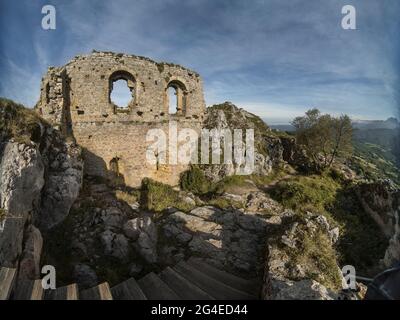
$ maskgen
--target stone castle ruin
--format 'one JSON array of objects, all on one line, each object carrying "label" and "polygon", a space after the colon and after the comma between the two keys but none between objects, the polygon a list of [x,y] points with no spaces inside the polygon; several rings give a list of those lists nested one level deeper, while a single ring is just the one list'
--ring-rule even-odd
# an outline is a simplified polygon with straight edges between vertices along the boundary
[{"label": "stone castle ruin", "polygon": [[[178,127],[200,130],[204,118],[205,104],[203,93],[202,80],[197,73],[181,66],[168,63],[158,63],[147,58],[124,54],[94,51],[91,55],[78,56],[62,67],[50,67],[42,82],[40,99],[35,108],[42,117],[57,127],[68,136],[72,136],[83,149],[85,164],[85,173],[108,178],[121,177],[127,185],[138,186],[143,178],[148,177],[174,186],[178,183],[180,174],[188,167],[181,164],[173,165],[156,165],[148,163],[146,159],[146,134],[150,128],[158,128],[167,133],[170,120],[176,121]],[[111,99],[114,82],[122,79],[126,81],[132,97],[127,106],[123,107],[115,105]],[[175,110],[171,113],[168,91],[174,90],[176,103]]]}]

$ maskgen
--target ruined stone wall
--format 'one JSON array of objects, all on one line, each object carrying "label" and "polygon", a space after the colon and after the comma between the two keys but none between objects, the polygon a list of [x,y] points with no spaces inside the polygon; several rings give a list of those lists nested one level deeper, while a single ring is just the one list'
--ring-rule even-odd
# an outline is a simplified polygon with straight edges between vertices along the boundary
[{"label": "ruined stone wall", "polygon": [[[204,117],[205,105],[201,78],[197,73],[177,65],[165,63],[158,63],[146,58],[129,55],[104,52],[95,52],[85,56],[78,56],[62,68],[51,68],[43,79],[40,99],[36,108],[45,119],[58,126],[67,134],[72,135],[82,147],[85,160],[85,172],[89,174],[109,177],[113,160],[118,159],[118,172],[122,174],[126,184],[138,187],[143,177],[149,177],[173,185],[178,183],[180,173],[188,167],[181,165],[165,165],[157,166],[149,164],[146,160],[146,134],[150,128],[162,128],[168,135],[168,123],[172,120],[177,122],[179,128],[192,128],[199,132]],[[126,108],[121,108],[111,103],[110,94],[114,80],[125,79],[132,92],[132,98]],[[167,90],[172,86],[177,92],[178,107],[176,113],[170,114],[168,110],[169,104]]]}]

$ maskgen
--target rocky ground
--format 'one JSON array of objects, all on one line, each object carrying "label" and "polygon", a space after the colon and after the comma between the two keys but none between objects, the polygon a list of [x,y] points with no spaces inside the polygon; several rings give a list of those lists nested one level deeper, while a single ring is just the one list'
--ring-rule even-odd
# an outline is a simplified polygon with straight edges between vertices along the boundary
[{"label": "rocky ground", "polygon": [[[153,270],[158,270],[193,256],[201,257],[211,264],[246,278],[258,278],[260,282],[265,280],[264,296],[269,299],[289,298],[297,295],[290,289],[293,285],[300,294],[306,294],[307,298],[330,299],[337,297],[341,284],[340,271],[334,256],[323,266],[328,269],[321,272],[320,267],[309,261],[298,261],[293,252],[302,251],[305,234],[311,238],[318,237],[319,241],[326,239],[327,251],[333,252],[332,246],[338,240],[340,231],[337,227],[331,227],[324,216],[310,213],[303,218],[284,208],[264,192],[255,187],[247,193],[242,188],[236,193],[223,193],[220,198],[235,199],[235,203],[242,203],[241,208],[234,207],[220,208],[203,203],[196,205],[202,200],[190,193],[181,191],[180,196],[193,204],[193,209],[184,212],[172,207],[168,208],[162,213],[155,213],[144,210],[140,205],[136,193],[131,192],[131,197],[121,197],[121,191],[116,193],[115,188],[88,178],[85,182],[85,188],[74,205],[70,215],[64,223],[47,235],[47,241],[50,245],[45,250],[45,260],[58,266],[60,276],[65,275],[65,284],[75,280],[83,287],[88,287],[104,280],[117,283],[131,276],[138,278]],[[310,279],[312,273],[317,274],[321,282],[328,284],[330,290],[316,280]],[[64,244],[69,241],[70,245],[67,250]]]}]

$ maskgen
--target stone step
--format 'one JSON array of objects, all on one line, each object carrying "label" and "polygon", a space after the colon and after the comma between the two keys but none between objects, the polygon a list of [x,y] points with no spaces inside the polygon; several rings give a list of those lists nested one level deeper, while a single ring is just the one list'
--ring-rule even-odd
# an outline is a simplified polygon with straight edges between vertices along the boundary
[{"label": "stone step", "polygon": [[111,288],[111,292],[114,299],[115,300],[145,300],[147,299],[145,295],[134,278],[131,278]]},{"label": "stone step", "polygon": [[39,280],[32,280],[18,281],[18,284],[16,290],[14,291],[13,298],[15,300],[42,300],[44,297],[44,292],[40,278]]},{"label": "stone step", "polygon": [[165,283],[155,274],[152,272],[142,278],[138,280],[138,283],[141,288],[143,292],[149,300],[176,300],[180,299],[178,295]]},{"label": "stone step", "polygon": [[192,283],[185,278],[180,275],[175,271],[169,267],[165,268],[159,275],[159,276],[167,285],[179,295],[181,299],[186,300],[214,300],[214,298]]},{"label": "stone step", "polygon": [[13,268],[9,268],[4,267],[0,268],[0,300],[5,300],[9,299],[14,284],[16,272],[16,269]]},{"label": "stone step", "polygon": [[77,284],[71,284],[66,286],[58,288],[54,290],[49,289],[45,290],[45,299],[48,300],[78,300],[78,288]]},{"label": "stone step", "polygon": [[191,257],[187,262],[188,264],[209,276],[231,287],[236,289],[247,293],[251,295],[258,296],[261,288],[260,287],[261,280],[254,280],[256,279],[249,280],[241,278],[237,276],[218,269],[205,262],[205,261],[199,258]]},{"label": "stone step", "polygon": [[113,297],[108,283],[104,281],[104,283],[97,285],[97,286],[80,292],[80,299],[83,300],[113,300]]},{"label": "stone step", "polygon": [[176,265],[173,269],[188,280],[195,284],[210,295],[219,300],[256,300],[257,297],[231,287],[210,277],[204,273],[193,267],[185,262],[181,261]]}]

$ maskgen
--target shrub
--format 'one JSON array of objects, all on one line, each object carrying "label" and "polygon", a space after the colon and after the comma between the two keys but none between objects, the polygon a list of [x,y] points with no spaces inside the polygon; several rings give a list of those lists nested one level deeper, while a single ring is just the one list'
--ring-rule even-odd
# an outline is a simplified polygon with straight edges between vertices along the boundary
[{"label": "shrub", "polygon": [[196,166],[192,166],[189,170],[183,173],[181,177],[180,183],[183,190],[191,192],[198,195],[202,195],[210,192],[211,188],[211,183],[205,176],[203,171]]}]

